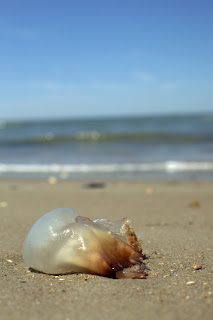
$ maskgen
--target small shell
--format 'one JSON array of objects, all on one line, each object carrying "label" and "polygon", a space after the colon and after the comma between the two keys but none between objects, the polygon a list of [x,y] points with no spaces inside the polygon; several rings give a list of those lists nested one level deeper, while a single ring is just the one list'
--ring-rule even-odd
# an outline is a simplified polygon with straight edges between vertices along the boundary
[{"label": "small shell", "polygon": [[192,268],[196,270],[202,269],[202,265],[194,265]]},{"label": "small shell", "polygon": [[117,278],[144,278],[147,276],[146,267],[143,263],[143,256],[141,246],[133,230],[130,225],[130,219],[124,219],[115,222],[105,219],[90,220],[89,218],[82,217],[74,210],[67,208],[59,208],[48,213],[39,219],[33,226],[27,236],[24,244],[23,253],[24,260],[27,266],[38,271],[50,274],[85,273],[93,274]]}]

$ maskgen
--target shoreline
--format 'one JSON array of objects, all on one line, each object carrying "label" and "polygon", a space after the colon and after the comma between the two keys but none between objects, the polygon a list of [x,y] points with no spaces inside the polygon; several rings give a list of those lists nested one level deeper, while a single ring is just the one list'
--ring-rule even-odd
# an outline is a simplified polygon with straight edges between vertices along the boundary
[{"label": "shoreline", "polygon": [[[6,179],[0,178],[0,213],[1,217],[0,232],[1,284],[0,298],[1,319],[13,318],[18,319],[62,319],[101,319],[119,319],[141,319],[141,313],[145,318],[160,319],[211,319],[213,310],[212,249],[212,229],[213,225],[212,206],[213,183],[209,181],[148,181],[93,179],[69,180],[52,179]],[[132,279],[118,280],[83,274],[71,274],[57,277],[29,271],[22,260],[22,248],[24,240],[30,228],[40,216],[58,207],[70,207],[78,211],[80,215],[92,218],[106,218],[115,220],[125,217],[130,218],[138,236],[143,240],[143,252],[147,258],[144,262],[151,270],[147,279]],[[202,269],[193,269],[197,265],[201,265]]]},{"label": "shoreline", "polygon": [[45,179],[51,176],[53,176],[61,180],[82,180],[93,179],[94,175],[97,179],[108,180],[120,180],[124,181],[129,180],[137,180],[141,181],[145,180],[156,181],[154,180],[163,181],[171,180],[186,181],[204,181],[206,180],[213,181],[213,163],[211,160],[205,161],[177,161],[167,160],[169,161],[136,163],[113,163],[91,164],[92,163],[68,164],[52,163],[42,164],[0,163],[0,179]]}]

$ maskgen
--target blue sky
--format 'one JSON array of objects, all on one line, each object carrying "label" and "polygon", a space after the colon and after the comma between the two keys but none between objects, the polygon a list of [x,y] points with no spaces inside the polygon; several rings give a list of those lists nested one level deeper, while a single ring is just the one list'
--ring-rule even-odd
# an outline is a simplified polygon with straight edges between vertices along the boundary
[{"label": "blue sky", "polygon": [[194,0],[149,0],[111,0],[105,1],[85,0],[71,1],[9,0],[1,3],[0,10],[0,101],[1,119],[67,117],[165,113],[213,111],[213,17],[213,0],[198,1]]}]

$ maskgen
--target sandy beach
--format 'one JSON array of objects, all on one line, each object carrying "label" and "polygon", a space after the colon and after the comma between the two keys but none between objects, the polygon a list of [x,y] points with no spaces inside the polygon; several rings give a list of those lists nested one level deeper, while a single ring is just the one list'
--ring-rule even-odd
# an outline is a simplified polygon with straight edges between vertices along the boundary
[{"label": "sandy beach", "polygon": [[[143,319],[212,319],[213,307],[213,268],[212,264],[213,244],[213,182],[166,182],[100,181],[104,184],[88,184],[93,181],[45,180],[2,180],[0,182],[0,215],[1,219],[0,228],[0,319]],[[146,256],[145,263],[151,270],[147,279],[111,279],[98,276],[82,274],[76,274],[56,276],[39,273],[31,272],[24,263],[22,257],[22,249],[24,240],[29,230],[36,220],[46,213],[58,207],[70,207],[76,210],[83,216],[87,216],[91,218],[102,217],[110,219],[131,218],[137,234],[143,241],[143,252]]]}]

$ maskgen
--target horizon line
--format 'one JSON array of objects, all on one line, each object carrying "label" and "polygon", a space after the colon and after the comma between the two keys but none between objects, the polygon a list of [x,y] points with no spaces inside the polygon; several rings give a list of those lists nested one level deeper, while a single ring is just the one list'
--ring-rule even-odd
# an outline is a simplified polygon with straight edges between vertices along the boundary
[{"label": "horizon line", "polygon": [[213,111],[211,110],[205,110],[203,111],[173,111],[175,112],[170,111],[154,112],[129,113],[120,114],[122,113],[114,114],[100,114],[88,115],[90,114],[84,115],[76,115],[50,116],[39,116],[33,117],[27,116],[27,117],[5,118],[0,118],[0,124],[6,122],[23,122],[27,121],[31,122],[38,121],[56,121],[83,120],[100,120],[104,119],[133,118],[142,117],[146,118],[153,117],[169,117],[174,116],[172,117],[184,116],[188,117],[189,116],[194,116],[205,115],[203,116],[213,115]]}]

